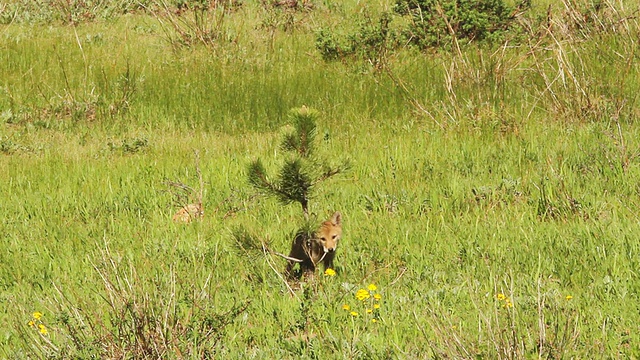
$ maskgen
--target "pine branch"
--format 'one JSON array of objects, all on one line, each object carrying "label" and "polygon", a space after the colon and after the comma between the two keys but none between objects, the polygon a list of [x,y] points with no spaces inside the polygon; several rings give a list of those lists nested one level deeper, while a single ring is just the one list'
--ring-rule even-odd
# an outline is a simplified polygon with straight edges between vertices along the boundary
[{"label": "pine branch", "polygon": [[299,153],[303,157],[308,157],[311,155],[316,134],[316,129],[315,118],[314,114],[307,111],[303,111],[298,113],[296,117],[296,130],[300,140]]},{"label": "pine branch", "polygon": [[258,159],[250,164],[247,171],[249,183],[259,190],[267,193],[274,194],[279,194],[279,189],[269,181],[267,176],[266,171],[261,161]]},{"label": "pine branch", "polygon": [[309,176],[301,172],[301,166],[299,161],[290,161],[286,163],[281,171],[277,184],[270,182],[266,174],[266,171],[260,160],[256,160],[248,166],[248,176],[250,184],[254,186],[258,190],[276,197],[283,203],[288,204],[294,202],[300,202],[305,209],[306,207],[308,190],[310,186]]},{"label": "pine branch", "polygon": [[298,152],[299,143],[295,133],[291,133],[289,134],[285,134],[281,145],[281,149],[285,151],[289,151]]},{"label": "pine branch", "polygon": [[324,171],[319,177],[315,179],[311,186],[313,186],[328,179],[329,178],[344,172],[350,168],[350,164],[346,161],[338,167],[332,168],[328,166],[327,165]]},{"label": "pine branch", "polygon": [[294,123],[295,128],[295,132],[285,135],[281,147],[283,150],[296,152],[299,155],[304,158],[308,158],[311,154],[313,150],[313,146],[317,130],[315,121],[318,115],[317,111],[304,106],[300,108],[294,109],[290,112],[290,117]]},{"label": "pine branch", "polygon": [[290,160],[285,163],[280,174],[280,192],[279,196],[281,201],[286,204],[296,201],[304,205],[308,202],[308,195],[312,186],[311,180],[309,175],[303,171],[301,161],[297,159],[295,160]]}]

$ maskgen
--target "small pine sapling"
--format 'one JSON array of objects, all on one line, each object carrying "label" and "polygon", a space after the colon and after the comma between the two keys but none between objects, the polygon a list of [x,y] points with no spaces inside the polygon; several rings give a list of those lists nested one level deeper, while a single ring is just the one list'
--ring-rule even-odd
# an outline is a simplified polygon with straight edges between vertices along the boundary
[{"label": "small pine sapling", "polygon": [[282,204],[299,203],[307,221],[309,217],[309,201],[312,192],[317,184],[348,169],[348,164],[344,163],[337,167],[333,167],[319,160],[315,155],[315,139],[317,131],[316,122],[318,111],[304,107],[291,110],[290,117],[294,126],[293,131],[285,135],[281,144],[281,149],[293,155],[286,159],[276,178],[272,180],[268,175],[266,170],[260,159],[253,161],[248,167],[248,180],[251,185],[261,192],[276,197]]}]

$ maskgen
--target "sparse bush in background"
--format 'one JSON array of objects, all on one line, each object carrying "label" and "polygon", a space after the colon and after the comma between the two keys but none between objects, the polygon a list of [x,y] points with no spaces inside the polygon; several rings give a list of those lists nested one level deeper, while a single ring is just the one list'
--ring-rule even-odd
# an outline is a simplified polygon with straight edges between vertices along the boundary
[{"label": "sparse bush in background", "polygon": [[[527,0],[512,6],[498,0],[476,2],[465,1],[397,0],[394,11],[410,21],[402,29],[390,27],[391,17],[383,13],[378,26],[366,15],[358,30],[347,35],[340,35],[340,30],[321,29],[316,38],[316,48],[325,61],[338,60],[346,62],[365,61],[384,70],[394,85],[418,113],[426,116],[441,126],[468,118],[481,127],[494,123],[503,131],[517,131],[519,118],[512,113],[506,113],[502,103],[513,100],[504,90],[514,82],[523,82],[517,90],[546,100],[532,104],[532,110],[541,107],[563,121],[628,121],[633,115],[635,99],[625,97],[620,90],[624,88],[629,76],[621,75],[616,87],[594,75],[594,62],[589,58],[594,51],[584,51],[584,40],[596,36],[620,35],[632,38],[638,35],[638,25],[634,18],[635,9],[619,7],[611,3],[584,1],[564,1],[560,4],[549,6],[545,13],[529,14],[531,5]],[[397,70],[397,63],[390,61],[402,48],[401,44],[421,49],[434,48],[454,50],[452,58],[443,58],[445,93],[448,99],[438,102],[425,103],[421,97],[419,88]],[[633,48],[624,45],[623,50],[616,50],[620,56],[620,74],[630,74],[635,70],[629,66],[635,56]],[[502,49],[489,54],[468,50],[471,43],[495,44],[501,41]],[[463,106],[459,106],[459,95],[469,100]]]},{"label": "sparse bush in background", "polygon": [[262,0],[262,2],[265,6],[279,8],[297,10],[312,9],[314,6],[312,1],[308,0]]},{"label": "sparse bush in background", "polygon": [[149,9],[160,25],[165,39],[175,49],[197,45],[203,45],[209,48],[213,48],[220,44],[234,41],[227,25],[229,12],[241,6],[241,2],[231,1],[186,0],[179,2],[176,6],[163,0],[155,0],[153,4]]},{"label": "sparse bush in background", "polygon": [[353,50],[350,43],[345,39],[326,29],[322,29],[317,33],[316,40],[316,47],[325,61],[337,60],[345,58],[353,54]]},{"label": "sparse bush in background", "polygon": [[[530,19],[522,19],[522,23],[529,33],[526,43],[529,50],[527,56],[535,75],[530,83],[539,96],[546,99],[540,104],[562,121],[597,121],[612,122],[627,121],[633,117],[633,108],[637,98],[626,96],[622,90],[634,75],[635,71],[630,65],[636,56],[634,49],[624,45],[619,47],[601,39],[607,39],[611,36],[633,38],[638,36],[640,29],[634,18],[637,9],[617,7],[611,2],[575,1],[563,0],[561,5],[549,8],[546,19],[540,22],[536,22]],[[615,64],[609,68],[617,67],[617,76],[603,81],[601,74],[604,69],[598,55],[594,58],[590,55],[602,51],[596,47],[587,50],[584,40],[591,38],[605,45],[617,53]],[[610,82],[615,78],[615,86]]]},{"label": "sparse bush in background", "polygon": [[315,6],[311,1],[285,0],[261,0],[263,12],[261,27],[268,29],[273,37],[275,30],[279,29],[288,32],[294,31],[296,29],[305,22],[305,15],[311,12]]}]

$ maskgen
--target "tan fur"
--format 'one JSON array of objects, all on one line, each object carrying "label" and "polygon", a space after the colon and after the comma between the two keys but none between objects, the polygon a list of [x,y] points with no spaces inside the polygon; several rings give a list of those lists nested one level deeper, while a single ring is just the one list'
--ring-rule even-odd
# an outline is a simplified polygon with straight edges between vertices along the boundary
[{"label": "tan fur", "polygon": [[[307,275],[314,272],[318,263],[322,262],[325,269],[333,268],[333,262],[336,252],[337,246],[342,234],[342,221],[340,212],[335,212],[331,218],[321,224],[320,228],[316,232],[312,238],[305,231],[299,231],[296,236],[293,242],[289,257],[301,260],[300,264],[300,268],[303,274]],[[292,275],[292,271],[296,261],[289,260],[286,273],[290,278]]]},{"label": "tan fur", "polygon": [[194,219],[200,218],[204,216],[204,210],[202,204],[189,204],[184,206],[179,210],[176,213],[173,217],[173,221],[179,223],[190,223]]}]

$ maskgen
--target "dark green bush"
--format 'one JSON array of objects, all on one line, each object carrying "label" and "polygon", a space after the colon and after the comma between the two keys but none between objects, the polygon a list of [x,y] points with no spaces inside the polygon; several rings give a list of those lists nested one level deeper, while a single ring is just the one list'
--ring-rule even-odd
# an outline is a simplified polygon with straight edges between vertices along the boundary
[{"label": "dark green bush", "polygon": [[[516,8],[508,5],[502,0],[482,0],[478,1],[464,0],[396,0],[394,10],[397,14],[410,17],[411,21],[404,33],[409,43],[417,46],[423,49],[433,47],[440,47],[449,45],[453,39],[469,41],[483,41],[492,42],[501,40],[507,31],[513,27],[515,18]],[[518,7],[527,5],[523,3]]]},{"label": "dark green bush", "polygon": [[320,53],[324,61],[328,61],[341,59],[352,55],[353,51],[352,46],[344,39],[325,29],[321,29],[316,36],[316,48]]}]

